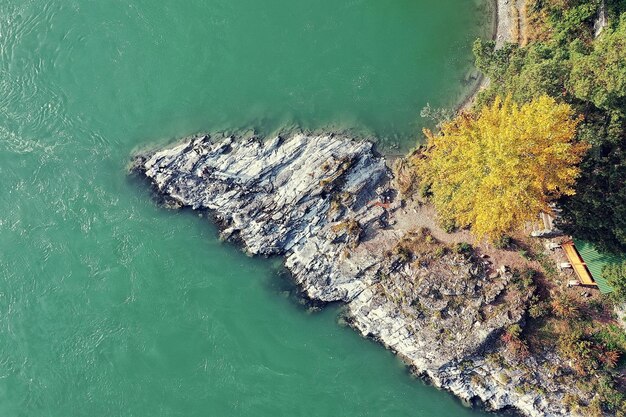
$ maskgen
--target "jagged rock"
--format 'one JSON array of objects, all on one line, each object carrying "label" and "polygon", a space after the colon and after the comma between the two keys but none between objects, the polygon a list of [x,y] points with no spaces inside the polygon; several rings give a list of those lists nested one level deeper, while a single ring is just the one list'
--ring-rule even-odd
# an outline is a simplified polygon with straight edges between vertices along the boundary
[{"label": "jagged rock", "polygon": [[[571,416],[562,404],[563,393],[576,388],[553,383],[550,373],[531,356],[523,364],[531,373],[504,366],[494,343],[510,325],[522,322],[530,293],[508,296],[512,275],[506,266],[488,274],[482,258],[447,253],[429,257],[422,253],[392,253],[399,240],[427,246],[432,244],[408,230],[396,230],[394,211],[403,205],[393,199],[395,192],[390,185],[391,175],[382,157],[375,155],[371,144],[329,135],[298,135],[287,139],[277,138],[264,142],[257,139],[238,140],[234,137],[214,142],[207,136],[192,138],[170,147],[136,156],[132,168],[150,180],[161,199],[170,207],[185,206],[213,211],[222,228],[221,238],[237,240],[252,255],[284,255],[286,266],[306,297],[321,302],[343,301],[347,303],[345,320],[362,334],[375,339],[398,354],[416,373],[426,376],[436,385],[451,391],[466,401],[480,400],[488,409],[516,408],[528,416]],[[516,389],[523,378],[529,389],[523,392]]]}]

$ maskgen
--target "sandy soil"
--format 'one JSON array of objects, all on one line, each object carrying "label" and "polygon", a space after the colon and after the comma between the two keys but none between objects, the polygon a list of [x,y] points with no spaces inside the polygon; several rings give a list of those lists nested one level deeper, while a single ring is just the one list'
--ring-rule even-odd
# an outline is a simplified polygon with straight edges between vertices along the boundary
[{"label": "sandy soil", "polygon": [[410,203],[404,208],[398,209],[395,214],[396,223],[393,228],[403,233],[423,227],[429,229],[432,235],[439,241],[449,245],[464,242],[470,243],[479,255],[484,255],[486,265],[494,271],[503,266],[514,268],[530,268],[539,269],[540,265],[533,261],[526,260],[519,254],[517,250],[504,250],[498,249],[486,242],[477,241],[468,230],[459,230],[453,233],[448,233],[444,231],[438,223],[436,211],[432,205],[425,203],[418,204],[414,203]]}]

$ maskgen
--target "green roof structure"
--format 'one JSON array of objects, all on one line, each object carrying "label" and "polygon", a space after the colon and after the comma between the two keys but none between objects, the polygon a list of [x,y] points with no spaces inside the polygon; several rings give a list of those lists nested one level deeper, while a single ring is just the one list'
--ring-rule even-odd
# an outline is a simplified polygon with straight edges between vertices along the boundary
[{"label": "green roof structure", "polygon": [[596,282],[601,293],[606,294],[612,292],[613,288],[609,285],[602,275],[602,271],[605,266],[612,264],[619,264],[626,260],[626,254],[621,256],[599,252],[594,245],[586,241],[574,239],[574,243],[578,252],[584,261],[595,282]]}]

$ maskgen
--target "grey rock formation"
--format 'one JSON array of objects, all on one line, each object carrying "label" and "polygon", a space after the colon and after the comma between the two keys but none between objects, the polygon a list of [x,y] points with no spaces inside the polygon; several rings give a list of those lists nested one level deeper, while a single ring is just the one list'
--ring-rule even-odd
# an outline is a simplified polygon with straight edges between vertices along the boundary
[{"label": "grey rock formation", "polygon": [[530,416],[570,416],[562,404],[563,394],[574,388],[555,384],[541,363],[545,358],[530,357],[524,361],[525,372],[509,364],[505,356],[495,350],[495,342],[508,327],[522,321],[530,293],[518,287],[512,274],[485,270],[484,263],[467,253],[458,253],[435,241],[427,231],[395,226],[394,212],[399,207],[385,161],[374,153],[371,144],[329,135],[299,135],[286,139],[276,138],[269,141],[225,139],[214,143],[208,135],[189,139],[168,148],[139,155],[134,160],[134,170],[145,176],[154,186],[157,194],[171,207],[181,206],[212,210],[220,224],[223,238],[237,240],[249,254],[265,256],[281,255],[305,297],[322,302],[342,301],[346,303],[346,320],[364,336],[372,337],[399,355],[417,373],[468,401],[477,400],[490,409],[513,407]]},{"label": "grey rock formation", "polygon": [[222,236],[239,239],[248,253],[255,255],[286,255],[286,265],[308,297],[326,302],[351,299],[371,284],[372,275],[364,273],[377,261],[374,257],[353,262],[342,257],[344,250],[354,245],[367,233],[372,233],[384,223],[384,209],[370,205],[385,192],[389,174],[383,159],[375,156],[369,143],[342,140],[331,136],[310,137],[299,135],[286,142],[280,138],[264,143],[257,140],[235,141],[232,137],[213,145],[208,136],[196,138],[169,149],[140,157],[136,165],[155,185],[160,195],[179,205],[213,210],[223,227]]}]

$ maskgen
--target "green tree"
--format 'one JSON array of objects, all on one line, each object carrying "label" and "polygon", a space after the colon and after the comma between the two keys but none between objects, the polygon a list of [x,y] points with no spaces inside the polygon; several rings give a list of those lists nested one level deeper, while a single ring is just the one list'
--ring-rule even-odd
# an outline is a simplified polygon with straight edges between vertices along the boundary
[{"label": "green tree", "polygon": [[548,43],[536,43],[523,48],[507,43],[502,49],[494,50],[494,43],[477,40],[473,47],[477,67],[491,80],[490,88],[482,92],[477,103],[479,107],[491,103],[496,96],[503,96],[510,95],[516,103],[525,103],[542,95],[548,95],[552,97],[562,97],[565,92],[564,85],[569,72],[567,61],[568,53]]},{"label": "green tree", "polygon": [[614,264],[606,266],[603,270],[602,273],[603,276],[612,287],[614,290],[612,294],[611,294],[614,299],[620,302],[626,302],[626,261],[621,264]]},{"label": "green tree", "polygon": [[615,253],[626,252],[626,156],[621,145],[613,145],[608,142],[595,145],[583,161],[581,165],[581,175],[576,185],[576,195],[563,197],[559,204],[563,211],[559,226],[566,232],[580,238],[593,242],[599,249]]},{"label": "green tree", "polygon": [[576,48],[571,57],[571,74],[569,80],[569,86],[575,96],[580,99],[591,102],[597,107],[605,110],[622,109],[626,106],[626,13],[615,29],[603,32],[598,40],[594,42],[591,51],[587,54],[581,51],[581,47]]}]

